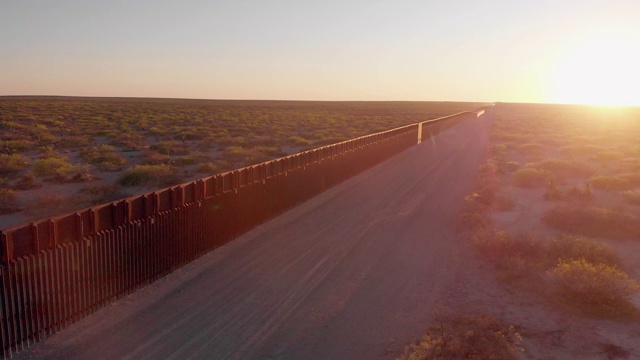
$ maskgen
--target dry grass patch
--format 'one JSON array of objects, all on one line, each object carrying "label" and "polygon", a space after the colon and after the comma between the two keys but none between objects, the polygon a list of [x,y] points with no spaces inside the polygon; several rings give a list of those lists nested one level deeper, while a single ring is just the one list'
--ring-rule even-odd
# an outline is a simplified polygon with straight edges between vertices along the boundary
[{"label": "dry grass patch", "polygon": [[511,326],[507,326],[493,316],[486,315],[478,316],[459,316],[442,319],[439,324],[430,328],[419,341],[407,347],[399,360],[407,360],[440,359],[444,360],[453,359],[493,359],[498,360],[519,359],[519,353],[524,351],[520,346],[523,337]]},{"label": "dry grass patch", "polygon": [[640,239],[640,217],[630,214],[610,209],[591,207],[563,206],[559,206],[549,210],[543,217],[543,221],[551,227],[562,231],[593,237],[598,237],[618,240],[635,239]]}]

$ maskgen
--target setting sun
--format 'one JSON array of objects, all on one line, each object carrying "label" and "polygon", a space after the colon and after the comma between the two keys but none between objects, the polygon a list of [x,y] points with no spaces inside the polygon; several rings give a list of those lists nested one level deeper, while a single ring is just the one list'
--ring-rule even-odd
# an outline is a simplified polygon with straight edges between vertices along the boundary
[{"label": "setting sun", "polygon": [[624,33],[607,33],[594,36],[567,50],[561,57],[555,67],[551,80],[550,96],[553,102],[601,105],[640,105],[640,93],[638,89],[640,82],[640,39]]}]

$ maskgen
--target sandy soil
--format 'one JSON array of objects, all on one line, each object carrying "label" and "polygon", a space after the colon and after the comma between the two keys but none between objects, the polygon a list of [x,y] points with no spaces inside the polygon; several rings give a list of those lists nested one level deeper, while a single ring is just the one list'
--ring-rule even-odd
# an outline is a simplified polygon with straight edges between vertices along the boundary
[{"label": "sandy soil", "polygon": [[494,282],[493,276],[475,257],[465,235],[456,232],[456,219],[463,204],[464,195],[472,191],[477,167],[484,160],[487,141],[487,123],[479,121],[464,123],[349,180],[261,226],[171,275],[112,305],[21,353],[17,358],[80,359],[236,358],[335,359],[395,358],[405,345],[418,338],[443,308],[474,312],[474,301],[484,298],[481,308],[503,297]]}]

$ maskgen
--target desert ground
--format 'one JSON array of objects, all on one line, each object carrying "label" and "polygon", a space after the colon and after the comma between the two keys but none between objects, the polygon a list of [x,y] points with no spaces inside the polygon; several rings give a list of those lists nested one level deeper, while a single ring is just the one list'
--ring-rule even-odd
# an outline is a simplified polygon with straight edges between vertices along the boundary
[{"label": "desert ground", "polygon": [[[416,343],[424,333],[433,334],[457,317],[491,317],[509,329],[506,358],[537,359],[640,359],[639,293],[621,291],[620,296],[601,298],[565,283],[560,270],[587,263],[609,277],[597,278],[616,284],[625,279],[628,285],[640,277],[637,189],[640,159],[638,111],[513,104],[498,104],[494,121],[470,121],[459,125],[335,187],[289,211],[142,290],[123,299],[17,355],[21,359],[44,358],[298,358],[335,359],[339,358],[386,359],[409,357],[407,345],[428,348],[442,338]],[[462,337],[477,340],[473,331],[465,330]],[[573,285],[593,279],[577,276]],[[602,280],[586,288],[591,291],[602,285]]]}]

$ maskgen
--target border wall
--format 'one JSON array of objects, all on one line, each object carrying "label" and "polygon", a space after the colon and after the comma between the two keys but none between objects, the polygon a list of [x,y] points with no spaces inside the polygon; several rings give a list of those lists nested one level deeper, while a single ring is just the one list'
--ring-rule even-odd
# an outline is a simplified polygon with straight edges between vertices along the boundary
[{"label": "border wall", "polygon": [[3,358],[10,358],[12,354],[58,331],[122,297],[168,274],[285,211],[335,185],[462,121],[484,117],[486,111],[492,111],[491,106],[474,112],[465,112],[369,135],[167,188],[60,216],[0,231],[0,334]]}]

